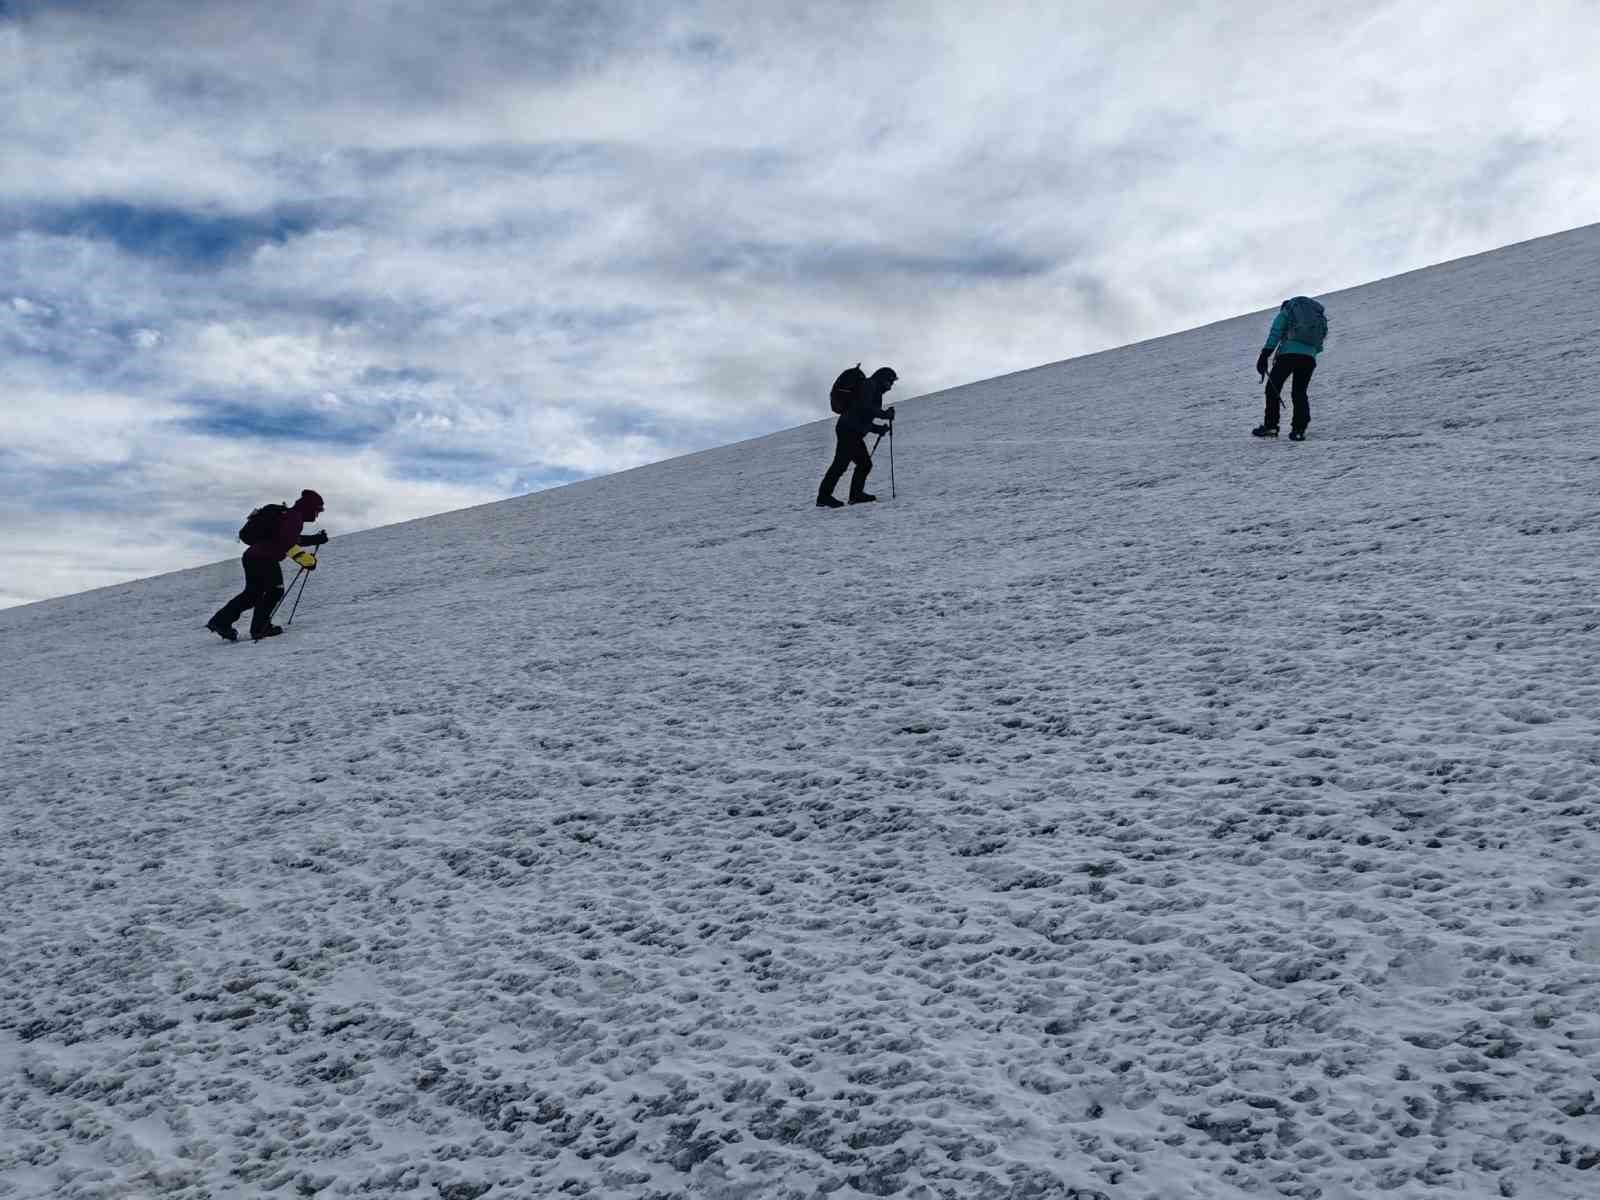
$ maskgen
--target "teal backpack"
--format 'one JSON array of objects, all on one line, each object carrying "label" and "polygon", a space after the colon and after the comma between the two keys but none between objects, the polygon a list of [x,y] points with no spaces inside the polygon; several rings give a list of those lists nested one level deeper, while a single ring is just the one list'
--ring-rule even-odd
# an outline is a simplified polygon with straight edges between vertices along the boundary
[{"label": "teal backpack", "polygon": [[1328,323],[1323,306],[1315,300],[1304,296],[1296,296],[1285,301],[1282,306],[1287,316],[1284,340],[1292,340],[1312,347],[1319,352],[1323,349],[1328,331]]}]

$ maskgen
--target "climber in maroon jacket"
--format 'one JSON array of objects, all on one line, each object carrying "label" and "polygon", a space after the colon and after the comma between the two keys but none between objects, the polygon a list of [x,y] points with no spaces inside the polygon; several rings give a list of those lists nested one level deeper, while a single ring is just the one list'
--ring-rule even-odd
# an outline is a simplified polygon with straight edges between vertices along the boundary
[{"label": "climber in maroon jacket", "polygon": [[[269,530],[251,540],[241,559],[245,576],[244,590],[227,603],[207,623],[207,629],[230,641],[237,639],[234,623],[246,609],[252,609],[251,636],[255,640],[282,634],[282,629],[270,623],[270,617],[284,593],[280,563],[294,546],[320,546],[329,539],[325,531],[309,536],[302,535],[305,524],[316,520],[324,508],[322,496],[307,488],[294,504],[283,510]],[[245,539],[245,530],[241,530],[241,539]]]}]

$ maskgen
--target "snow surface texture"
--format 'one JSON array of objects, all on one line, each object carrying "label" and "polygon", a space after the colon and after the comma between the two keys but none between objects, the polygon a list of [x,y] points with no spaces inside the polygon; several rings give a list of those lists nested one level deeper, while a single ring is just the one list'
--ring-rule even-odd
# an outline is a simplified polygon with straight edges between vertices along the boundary
[{"label": "snow surface texture", "polygon": [[240,581],[233,562],[0,613],[0,784],[0,1197],[311,1195],[691,1197],[1592,1197],[1600,1194],[1600,741],[1600,611],[1595,532],[1600,511],[1600,226],[1328,296],[1334,336],[1313,385],[1312,441],[1256,442],[1261,314],[904,403],[896,448],[899,501],[832,512],[811,505],[832,441],[827,422],[576,486],[348,538],[338,537],[338,480],[320,480],[334,537],[287,638],[227,646],[199,626]]}]

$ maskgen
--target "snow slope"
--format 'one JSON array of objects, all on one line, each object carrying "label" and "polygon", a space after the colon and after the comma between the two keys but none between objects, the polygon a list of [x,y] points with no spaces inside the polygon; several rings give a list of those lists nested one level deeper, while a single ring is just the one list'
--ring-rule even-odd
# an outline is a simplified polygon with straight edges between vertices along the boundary
[{"label": "snow slope", "polygon": [[1590,1197],[1600,1194],[1599,570],[1600,225],[1327,297],[1335,334],[1314,383],[1312,441],[1261,443],[1254,359],[1269,313],[902,403],[895,502],[825,513],[810,502],[832,442],[827,422],[523,499],[340,538],[337,479],[319,479],[334,536],[288,638],[227,646],[198,628],[239,581],[233,561],[1,613],[0,1196],[811,1197]]}]

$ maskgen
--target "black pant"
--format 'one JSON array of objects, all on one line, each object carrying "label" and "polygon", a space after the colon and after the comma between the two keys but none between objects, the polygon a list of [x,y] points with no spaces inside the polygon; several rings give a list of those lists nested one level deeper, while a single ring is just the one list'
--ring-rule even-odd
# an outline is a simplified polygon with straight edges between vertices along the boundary
[{"label": "black pant", "polygon": [[1281,353],[1276,356],[1266,381],[1264,425],[1276,429],[1279,425],[1279,416],[1282,402],[1281,391],[1284,382],[1292,376],[1291,398],[1292,402],[1291,430],[1303,431],[1309,425],[1310,415],[1308,385],[1316,366],[1316,358],[1310,355],[1294,353]]},{"label": "black pant", "polygon": [[863,494],[866,479],[872,467],[872,460],[865,443],[864,434],[836,430],[836,450],[834,458],[824,476],[819,489],[819,497],[831,496],[844,471],[853,463],[855,467],[850,486],[850,496],[855,497]]},{"label": "black pant", "polygon": [[271,613],[284,594],[282,571],[278,561],[250,556],[247,552],[241,559],[245,576],[245,588],[213,616],[212,623],[231,627],[246,609],[254,609],[251,624],[251,636],[257,636],[267,627]]}]

